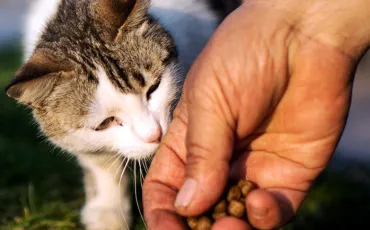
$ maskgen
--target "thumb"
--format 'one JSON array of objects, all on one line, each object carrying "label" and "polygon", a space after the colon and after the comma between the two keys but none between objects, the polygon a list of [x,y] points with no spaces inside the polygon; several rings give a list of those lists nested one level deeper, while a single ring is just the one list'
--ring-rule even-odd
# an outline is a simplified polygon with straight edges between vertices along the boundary
[{"label": "thumb", "polygon": [[[248,85],[241,84],[244,91],[240,92],[235,83],[241,77],[231,75],[217,64],[218,60],[214,59],[210,61],[209,57],[214,57],[207,47],[192,68],[185,83],[182,98],[182,105],[186,107],[187,118],[186,145],[185,180],[176,198],[174,205],[178,213],[184,216],[195,216],[207,210],[216,202],[223,192],[229,176],[229,171],[235,142],[251,133],[263,120],[271,108],[274,88],[265,82],[256,87],[252,79]],[[237,119],[242,116],[242,120]]]},{"label": "thumb", "polygon": [[[235,142],[249,135],[262,121],[268,112],[277,100],[273,100],[276,91],[275,86],[284,84],[273,84],[277,79],[274,67],[283,75],[286,73],[280,67],[274,66],[255,65],[255,63],[269,63],[270,60],[257,60],[263,57],[269,57],[268,53],[261,55],[261,51],[270,50],[265,48],[259,49],[249,49],[248,43],[252,47],[262,46],[258,44],[253,44],[252,40],[240,43],[240,34],[234,33],[241,30],[234,26],[232,17],[230,20],[221,25],[215,33],[193,65],[185,81],[182,98],[186,107],[187,115],[186,154],[186,178],[176,198],[175,207],[178,213],[184,216],[192,216],[197,215],[209,209],[221,195],[226,185],[229,172],[229,164],[231,160]],[[248,58],[244,55],[248,51]],[[279,60],[284,60],[278,56]]]}]

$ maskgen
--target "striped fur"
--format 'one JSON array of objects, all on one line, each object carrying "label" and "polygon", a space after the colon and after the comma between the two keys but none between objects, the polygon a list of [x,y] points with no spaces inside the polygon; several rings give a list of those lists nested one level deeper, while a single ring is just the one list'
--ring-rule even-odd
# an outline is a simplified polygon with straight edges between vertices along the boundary
[{"label": "striped fur", "polygon": [[14,79],[7,88],[7,94],[31,108],[43,134],[48,137],[51,142],[76,156],[84,169],[84,178],[87,202],[82,211],[82,221],[88,230],[97,229],[128,229],[132,221],[127,176],[124,172],[127,159],[145,159],[154,153],[171,120],[171,113],[178,99],[185,74],[223,17],[236,6],[225,0],[152,0],[152,5],[146,0],[37,0],[31,10],[26,29],[25,54],[26,62],[18,71]]}]

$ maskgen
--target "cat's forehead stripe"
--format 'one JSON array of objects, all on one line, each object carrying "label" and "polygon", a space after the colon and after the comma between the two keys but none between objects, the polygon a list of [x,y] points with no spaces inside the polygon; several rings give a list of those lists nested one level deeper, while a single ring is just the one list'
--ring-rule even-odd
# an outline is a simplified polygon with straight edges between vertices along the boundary
[{"label": "cat's forehead stripe", "polygon": [[[66,58],[74,62],[78,68],[82,70],[78,77],[89,77],[89,73],[94,72],[98,65],[103,68],[106,74],[116,89],[123,93],[131,93],[138,94],[142,93],[144,89],[158,80],[163,72],[164,68],[176,59],[176,49],[172,39],[160,25],[150,15],[146,15],[140,26],[136,28],[133,27],[118,34],[119,38],[113,41],[109,40],[106,35],[106,31],[107,25],[99,22],[100,18],[91,12],[89,5],[92,2],[87,0],[76,1],[68,0],[63,2],[55,16],[49,22],[42,36],[39,41],[39,48],[45,48],[61,59]],[[76,12],[76,8],[81,10]]]},{"label": "cat's forehead stripe", "polygon": [[138,83],[141,87],[145,87],[146,86],[146,82],[144,77],[143,76],[140,72],[136,72],[134,73],[133,74],[133,78],[137,83],[138,81]]},{"label": "cat's forehead stripe", "polygon": [[[107,56],[104,58],[109,61],[107,62],[102,62],[106,64],[110,74],[109,75],[110,79],[114,82],[115,86],[120,88],[121,90],[125,92],[128,88],[129,91],[133,91],[133,87],[129,80],[129,78],[127,74],[124,70],[120,65],[117,60],[111,57]],[[121,81],[118,80],[120,79]]]}]

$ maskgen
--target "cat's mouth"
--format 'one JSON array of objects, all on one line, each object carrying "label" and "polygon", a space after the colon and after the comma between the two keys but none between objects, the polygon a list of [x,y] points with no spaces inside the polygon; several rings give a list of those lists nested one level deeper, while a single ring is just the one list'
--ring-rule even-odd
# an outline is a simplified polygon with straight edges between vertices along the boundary
[{"label": "cat's mouth", "polygon": [[120,151],[120,154],[129,159],[134,160],[144,160],[149,158],[154,155],[157,150],[159,146],[159,143],[146,143],[136,147],[127,148],[124,150]]}]

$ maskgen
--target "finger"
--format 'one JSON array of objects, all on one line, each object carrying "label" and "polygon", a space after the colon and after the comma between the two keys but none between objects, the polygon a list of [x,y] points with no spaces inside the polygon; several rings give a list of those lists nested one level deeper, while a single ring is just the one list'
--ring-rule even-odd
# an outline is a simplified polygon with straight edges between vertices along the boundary
[{"label": "finger", "polygon": [[181,218],[177,217],[174,206],[173,206],[177,192],[183,182],[185,175],[185,168],[184,164],[185,156],[185,146],[186,120],[186,111],[182,109],[184,108],[184,102],[180,102],[174,113],[174,118],[154,158],[147,176],[145,179],[143,187],[143,196],[144,214],[148,228],[152,230],[173,229],[186,229],[183,224]]},{"label": "finger", "polygon": [[214,225],[212,226],[212,230],[230,230],[228,229],[237,230],[251,230],[251,228],[246,222],[236,218],[230,217],[226,217],[224,218],[219,219],[221,220],[216,221]]},{"label": "finger", "polygon": [[[237,17],[246,13],[241,9],[236,11],[226,19],[213,36],[194,64],[186,79],[182,98],[187,98],[188,124],[188,129],[186,137],[186,148],[187,152],[186,165],[186,180],[177,197],[175,205],[179,213],[187,216],[200,214],[214,204],[224,189],[228,175],[230,162],[236,132],[240,136],[249,135],[264,118],[271,106],[276,100],[272,101],[275,91],[273,82],[276,81],[274,65],[269,65],[264,69],[265,65],[258,65],[256,69],[256,62],[269,63],[269,61],[258,59],[270,56],[269,49],[264,49],[264,44],[250,38],[248,42],[240,43],[240,34],[234,32],[241,30],[235,26],[235,21],[240,21]],[[251,31],[251,26],[246,19],[241,27]],[[264,51],[263,56],[257,46]],[[243,118],[238,120],[239,116]],[[249,55],[245,55],[248,51]]]},{"label": "finger", "polygon": [[[297,130],[298,124],[309,124],[302,129],[304,135],[296,135],[288,141],[276,141],[282,138],[282,130],[276,130],[280,137],[269,134],[269,138],[265,139],[261,135],[257,140],[250,144],[250,149],[268,149],[270,153],[253,153],[249,155],[244,174],[250,179],[257,182],[259,186],[267,190],[257,190],[247,198],[247,206],[249,221],[255,227],[261,229],[277,228],[285,224],[293,217],[304,198],[312,182],[326,165],[334,150],[340,131],[332,131],[336,129],[341,129],[345,119],[348,96],[348,86],[351,69],[351,60],[329,47],[325,47],[320,44],[315,43],[310,45],[310,49],[305,48],[299,51],[304,54],[297,57],[293,76],[291,81],[291,88],[287,90],[286,98],[294,98],[292,102],[281,101],[281,107],[276,109],[275,119],[283,106],[295,106],[300,112],[290,113],[289,125],[284,126],[288,131]],[[297,81],[302,85],[308,86],[310,90],[304,91],[302,87],[292,87],[297,85]],[[313,53],[318,53],[320,49],[323,54],[312,59],[306,57],[314,57]],[[325,136],[318,145],[317,134]],[[293,97],[289,97],[293,90],[300,90]],[[322,78],[333,79],[333,81],[322,82]],[[334,80],[338,82],[337,87],[333,87]],[[315,117],[308,110],[316,111]],[[282,116],[288,116],[287,109]],[[296,103],[301,100],[301,107]],[[309,120],[304,116],[310,114]],[[320,98],[319,102],[312,98]],[[330,129],[330,134],[325,132]],[[257,215],[263,213],[265,215]]]},{"label": "finger", "polygon": [[186,138],[186,179],[175,201],[175,206],[180,214],[187,216],[196,215],[208,209],[217,199],[221,194],[225,186],[229,169],[229,163],[234,140],[234,135],[232,121],[228,120],[231,116],[224,100],[220,88],[214,76],[208,76],[213,72],[203,58],[199,64],[194,66],[185,85],[184,96],[187,100],[188,122]]},{"label": "finger", "polygon": [[188,228],[186,227],[182,218],[175,213],[167,210],[163,210],[159,209],[160,210],[155,210],[151,213],[152,217],[151,216],[150,222],[147,223],[148,229],[153,230],[171,229],[172,230],[187,230]]},{"label": "finger", "polygon": [[280,227],[288,223],[294,216],[297,211],[300,204],[303,200],[306,195],[306,192],[290,190],[288,189],[271,189],[263,190],[259,189],[252,192],[247,196],[246,202],[248,219],[252,226],[261,229],[272,229]]},{"label": "finger", "polygon": [[[185,174],[183,164],[176,155],[166,148],[163,147],[159,149],[158,154],[153,161],[147,177],[145,179],[143,187],[143,196],[144,214],[147,225],[149,229],[157,230],[166,229],[163,225],[167,226],[171,225],[181,227],[181,221],[179,218],[175,218],[175,210],[173,206],[178,189],[181,185],[180,180],[181,182]],[[162,162],[172,162],[166,165]],[[171,229],[179,229],[177,228],[168,228]]]},{"label": "finger", "polygon": [[304,198],[313,178],[317,175],[319,168],[314,170],[308,170],[297,163],[267,152],[253,151],[255,152],[246,152],[239,157],[232,166],[232,170],[231,177],[236,180],[246,177],[260,188],[254,191],[249,194],[246,200],[248,219],[253,226],[259,229],[269,229],[278,227],[284,225],[293,217]]},{"label": "finger", "polygon": [[253,226],[259,229],[269,229],[278,227],[284,225],[293,217],[306,194],[311,184],[312,180],[317,174],[320,168],[316,168],[313,170],[309,170],[300,164],[278,156],[278,155],[266,152],[256,151],[243,153],[232,165],[232,170],[231,177],[236,180],[246,177],[260,188],[254,191],[249,194],[246,200],[248,219]]},{"label": "finger", "polygon": [[317,174],[316,170],[312,171],[308,171],[299,164],[280,157],[275,154],[264,152],[255,151],[253,152],[247,152],[243,154],[236,160],[232,166],[233,169],[231,175],[232,179],[238,179],[247,177],[251,181],[256,183],[259,189],[251,192],[247,197],[246,202],[248,218],[249,222],[255,227],[259,229],[269,229],[276,228],[285,224],[293,217],[306,194],[310,184],[310,178],[312,178]]}]

